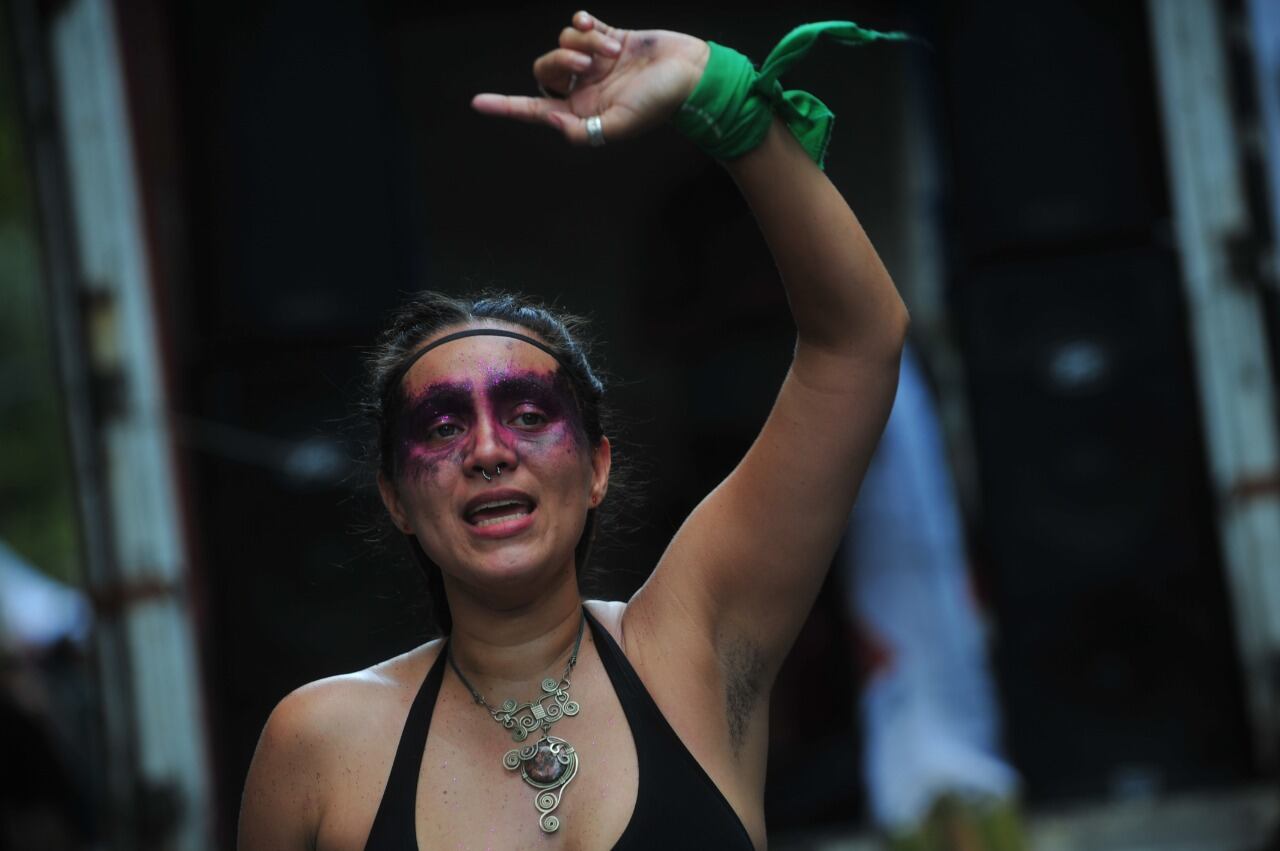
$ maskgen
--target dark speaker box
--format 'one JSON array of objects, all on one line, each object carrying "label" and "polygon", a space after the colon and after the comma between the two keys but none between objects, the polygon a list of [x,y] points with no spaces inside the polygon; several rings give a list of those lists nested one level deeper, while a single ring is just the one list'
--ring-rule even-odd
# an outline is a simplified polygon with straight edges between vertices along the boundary
[{"label": "dark speaker box", "polygon": [[1153,222],[1165,216],[1167,201],[1144,4],[1102,2],[1098,0],[1047,0],[1031,3],[1003,0],[965,0],[938,5],[939,80],[953,156],[953,200],[963,251],[971,257],[988,257],[1073,242],[1147,238]]},{"label": "dark speaker box", "polygon": [[982,547],[998,613],[1001,674],[1011,748],[1034,798],[1137,794],[1229,781],[1248,773],[1248,751],[1238,666],[1216,537],[1178,274],[1172,255],[1161,249],[1144,249],[1064,258],[1054,257],[985,267],[963,276],[956,293],[969,379],[983,503]]}]

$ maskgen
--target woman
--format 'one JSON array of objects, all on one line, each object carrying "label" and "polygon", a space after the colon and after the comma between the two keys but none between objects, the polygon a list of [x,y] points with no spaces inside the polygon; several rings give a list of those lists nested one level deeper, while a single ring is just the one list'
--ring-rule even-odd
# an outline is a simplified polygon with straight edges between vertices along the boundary
[{"label": "woman", "polygon": [[[246,784],[240,824],[241,849],[315,848],[628,847],[765,848],[763,801],[770,685],[816,596],[893,398],[907,316],[893,285],[849,208],[818,166],[782,120],[767,114],[744,152],[725,163],[754,211],[785,282],[798,333],[793,363],[762,433],[736,469],[686,520],[645,585],[627,603],[582,602],[575,573],[590,538],[589,520],[609,488],[610,443],[597,424],[598,386],[573,343],[546,314],[494,302],[453,311],[437,299],[408,310],[385,339],[384,455],[378,487],[395,526],[419,544],[447,602],[449,635],[361,672],[307,685],[284,699],[267,722]],[[483,114],[549,124],[576,145],[631,137],[680,113],[710,123],[705,90],[724,49],[680,33],[618,30],[580,11],[533,70],[546,98],[477,95],[472,105]]]}]

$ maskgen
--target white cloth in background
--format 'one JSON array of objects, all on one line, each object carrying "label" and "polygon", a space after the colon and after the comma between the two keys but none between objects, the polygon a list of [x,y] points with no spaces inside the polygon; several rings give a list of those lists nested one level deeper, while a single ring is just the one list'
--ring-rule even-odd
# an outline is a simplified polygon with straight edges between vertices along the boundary
[{"label": "white cloth in background", "polygon": [[91,611],[87,600],[82,592],[48,577],[30,565],[8,546],[0,541],[0,648],[17,651],[44,649],[65,638],[80,644],[87,636],[91,620]]},{"label": "white cloth in background", "polygon": [[1016,791],[1019,778],[998,752],[999,719],[987,662],[983,630],[969,584],[963,531],[934,405],[913,352],[905,351],[899,386],[890,419],[862,486],[850,523],[842,563],[849,611],[881,651],[886,663],[871,672],[861,694],[865,777],[872,816],[880,828],[901,828],[920,823],[939,794],[1007,797]]}]

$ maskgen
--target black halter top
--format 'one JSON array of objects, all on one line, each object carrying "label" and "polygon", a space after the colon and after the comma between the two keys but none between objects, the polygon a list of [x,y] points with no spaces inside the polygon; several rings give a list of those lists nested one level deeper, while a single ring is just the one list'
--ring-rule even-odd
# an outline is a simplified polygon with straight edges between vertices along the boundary
[{"label": "black halter top", "polygon": [[[633,736],[638,764],[638,788],[634,811],[613,851],[661,848],[667,851],[726,849],[730,851],[755,851],[743,823],[718,788],[676,735],[610,633],[587,611],[586,617],[602,662],[623,709]],[[411,706],[385,790],[364,851],[417,851],[415,809],[419,774],[433,712],[446,667],[447,653],[443,647]]]}]

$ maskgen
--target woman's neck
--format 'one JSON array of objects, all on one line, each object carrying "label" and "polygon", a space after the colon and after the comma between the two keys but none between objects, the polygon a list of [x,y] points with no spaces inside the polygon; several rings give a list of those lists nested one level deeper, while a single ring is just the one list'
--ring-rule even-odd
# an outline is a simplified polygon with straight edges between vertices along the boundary
[{"label": "woman's neck", "polygon": [[448,589],[453,623],[449,647],[456,663],[486,700],[495,705],[509,697],[528,699],[523,693],[548,676],[559,678],[572,651],[583,615],[581,598],[574,573],[570,570],[567,581],[561,581],[538,596],[508,607],[495,607],[491,600],[482,600],[457,588]]}]

